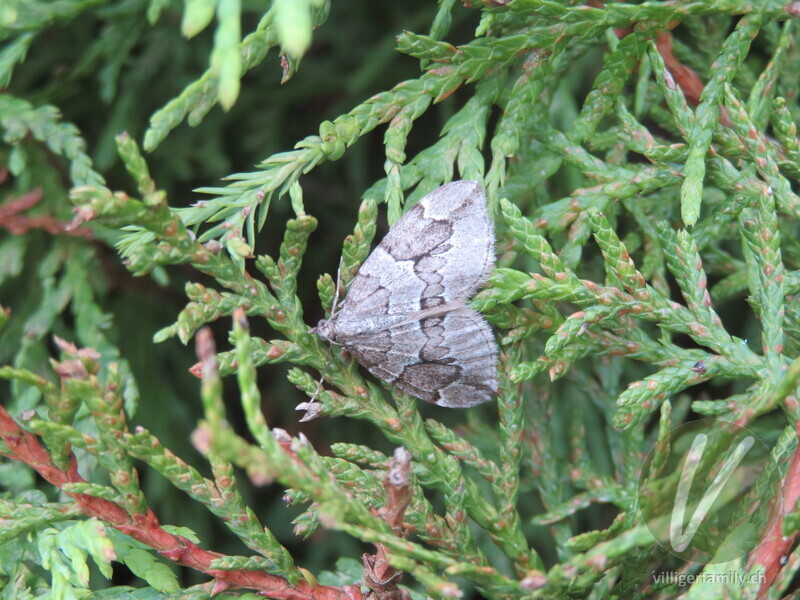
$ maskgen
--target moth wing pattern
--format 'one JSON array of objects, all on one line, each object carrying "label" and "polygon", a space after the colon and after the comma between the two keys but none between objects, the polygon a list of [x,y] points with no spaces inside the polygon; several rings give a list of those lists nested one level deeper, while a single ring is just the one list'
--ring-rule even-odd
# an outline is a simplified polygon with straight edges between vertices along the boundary
[{"label": "moth wing pattern", "polygon": [[494,265],[494,234],[482,185],[474,181],[457,181],[436,189],[418,202],[395,224],[359,269],[337,314],[313,330],[325,339],[341,345],[362,365],[374,375],[421,399],[447,407],[468,407],[491,400],[497,392],[497,348],[489,325],[479,313],[466,306],[466,302],[488,276]]},{"label": "moth wing pattern", "polygon": [[383,330],[377,334],[360,336],[349,341],[347,347],[349,352],[374,375],[394,385],[411,395],[426,401],[452,408],[468,407],[492,400],[497,392],[497,377],[496,372],[497,350],[493,335],[487,323],[477,311],[465,306],[439,316]]},{"label": "moth wing pattern", "polygon": [[469,299],[488,276],[494,265],[494,227],[489,217],[482,185],[475,181],[456,181],[436,189],[416,203],[390,230],[360,268],[349,289],[342,308],[342,312],[373,314],[377,304],[387,307],[383,311],[392,314],[407,314],[458,299]]}]

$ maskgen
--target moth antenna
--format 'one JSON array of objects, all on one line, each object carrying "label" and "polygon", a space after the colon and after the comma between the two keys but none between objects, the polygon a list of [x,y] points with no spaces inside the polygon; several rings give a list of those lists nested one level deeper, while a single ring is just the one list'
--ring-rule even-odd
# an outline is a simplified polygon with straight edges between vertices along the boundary
[{"label": "moth antenna", "polygon": [[[312,420],[319,416],[321,405],[315,401],[322,388],[325,374],[330,363],[332,352],[332,348],[329,344],[324,365],[314,393],[311,397],[308,402],[303,402],[297,405],[296,410],[306,410],[305,415],[298,422],[304,422]],[[329,320],[335,317],[340,292],[341,278],[341,270],[344,258],[340,257],[337,273],[335,292]]]},{"label": "moth antenna", "polygon": [[337,268],[337,275],[334,298],[329,319],[333,319],[335,317],[340,293],[341,279],[341,270],[343,262],[343,257],[340,256],[339,264]]}]

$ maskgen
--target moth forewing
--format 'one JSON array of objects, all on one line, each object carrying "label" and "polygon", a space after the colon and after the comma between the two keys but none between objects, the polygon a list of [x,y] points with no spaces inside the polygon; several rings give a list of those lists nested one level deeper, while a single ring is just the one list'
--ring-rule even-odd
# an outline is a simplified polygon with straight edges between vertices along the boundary
[{"label": "moth forewing", "polygon": [[497,350],[491,330],[481,315],[467,306],[468,299],[486,279],[494,266],[494,229],[488,214],[483,186],[476,181],[457,181],[438,188],[420,200],[395,224],[359,269],[338,312],[311,330],[325,340],[340,344],[374,375],[421,399],[450,407],[470,406],[491,400],[497,392]]}]

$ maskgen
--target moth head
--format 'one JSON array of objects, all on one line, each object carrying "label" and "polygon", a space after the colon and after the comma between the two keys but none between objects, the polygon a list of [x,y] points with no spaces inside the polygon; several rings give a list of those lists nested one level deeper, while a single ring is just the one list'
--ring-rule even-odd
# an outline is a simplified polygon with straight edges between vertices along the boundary
[{"label": "moth head", "polygon": [[333,342],[336,336],[335,324],[329,320],[323,319],[318,322],[318,325],[310,330],[310,333],[317,335],[321,339],[328,342]]}]

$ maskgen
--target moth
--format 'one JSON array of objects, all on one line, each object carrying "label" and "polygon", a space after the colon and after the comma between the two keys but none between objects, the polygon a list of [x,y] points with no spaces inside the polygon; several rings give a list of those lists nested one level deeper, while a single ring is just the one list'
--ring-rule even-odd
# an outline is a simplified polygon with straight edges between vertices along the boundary
[{"label": "moth", "polygon": [[329,343],[341,346],[371,373],[417,398],[446,407],[468,407],[492,400],[497,392],[497,347],[489,325],[479,313],[467,305],[467,301],[484,282],[494,266],[494,228],[488,214],[484,189],[477,181],[454,181],[435,190],[420,200],[395,224],[362,265],[352,282],[339,310],[327,320],[322,320],[310,331]]}]

